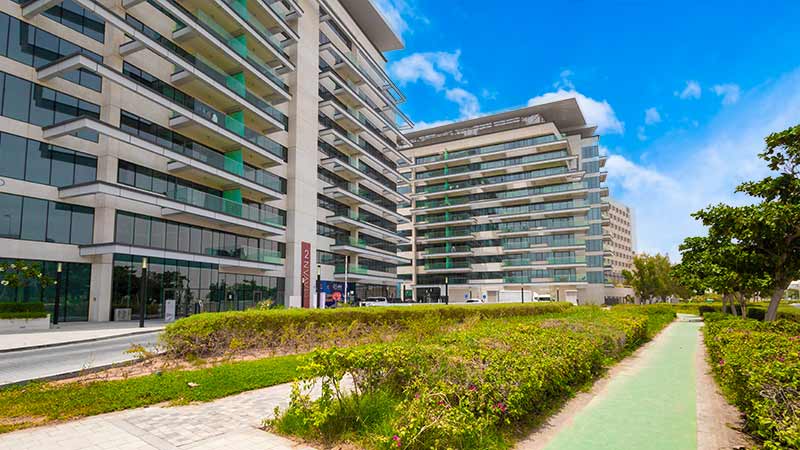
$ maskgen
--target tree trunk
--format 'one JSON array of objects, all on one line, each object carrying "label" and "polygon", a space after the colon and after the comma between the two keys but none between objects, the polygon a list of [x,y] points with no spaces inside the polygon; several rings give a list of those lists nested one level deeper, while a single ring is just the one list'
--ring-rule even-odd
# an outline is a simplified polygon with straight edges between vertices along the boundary
[{"label": "tree trunk", "polygon": [[733,296],[733,294],[726,294],[727,299],[728,298],[731,308],[731,312],[734,316],[738,316],[739,314],[737,309],[735,300]]},{"label": "tree trunk", "polygon": [[772,294],[770,303],[766,314],[764,320],[766,322],[771,322],[776,320],[778,307],[783,294],[786,288],[776,287]]},{"label": "tree trunk", "polygon": [[722,297],[722,313],[727,315],[728,311],[727,294],[724,294]]},{"label": "tree trunk", "polygon": [[734,294],[734,298],[738,299],[741,317],[744,318],[742,319],[747,318],[746,305],[746,301],[744,295],[740,292]]}]

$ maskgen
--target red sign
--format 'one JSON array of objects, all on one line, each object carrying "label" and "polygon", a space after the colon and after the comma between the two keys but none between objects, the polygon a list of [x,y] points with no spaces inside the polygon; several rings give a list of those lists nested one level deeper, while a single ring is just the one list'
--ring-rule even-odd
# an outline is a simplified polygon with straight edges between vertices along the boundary
[{"label": "red sign", "polygon": [[311,244],[307,242],[301,242],[301,277],[302,299],[302,308],[310,308],[311,306]]}]

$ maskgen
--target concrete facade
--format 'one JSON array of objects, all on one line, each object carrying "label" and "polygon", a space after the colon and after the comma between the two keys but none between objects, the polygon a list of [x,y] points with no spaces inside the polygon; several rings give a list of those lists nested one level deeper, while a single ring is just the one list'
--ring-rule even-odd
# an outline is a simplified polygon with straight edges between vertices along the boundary
[{"label": "concrete facade", "polygon": [[[0,258],[89,264],[92,279],[86,289],[87,307],[78,315],[92,321],[110,321],[124,300],[135,316],[143,258],[159,261],[149,289],[162,289],[148,296],[148,318],[164,317],[165,300],[175,296],[183,313],[240,308],[267,299],[289,306],[317,306],[317,279],[342,292],[345,279],[356,296],[380,295],[395,296],[398,282],[395,265],[409,262],[397,256],[395,245],[408,242],[395,228],[407,220],[395,210],[407,197],[397,192],[398,162],[409,163],[398,149],[409,144],[402,131],[412,125],[397,107],[405,99],[385,73],[383,53],[403,46],[371,2],[350,0],[208,0],[40,0],[32,2],[0,0],[4,23],[0,30],[8,32],[6,48],[0,49],[0,71],[31,83],[37,106],[39,89],[47,88],[96,105],[98,112],[51,117],[48,123],[2,113],[0,131],[77,152],[93,162],[95,178],[78,183],[32,181],[31,170],[0,172],[0,193],[15,202],[21,197],[93,208],[91,242],[27,239],[10,211],[8,231],[0,235]],[[119,216],[130,213],[137,230],[128,230]],[[191,234],[190,247],[170,248],[170,235],[180,244]],[[122,230],[148,242],[126,242]],[[310,244],[311,254],[304,260],[302,243]]]},{"label": "concrete facade", "polygon": [[607,232],[610,238],[606,243],[606,248],[609,252],[607,259],[610,267],[606,274],[608,281],[616,285],[622,284],[624,280],[622,273],[623,270],[633,270],[633,259],[636,253],[636,245],[634,229],[634,217],[633,210],[629,207],[613,199],[609,199],[609,208],[608,212],[609,220],[609,224],[607,227]]},{"label": "concrete facade", "polygon": [[602,304],[604,300],[604,226],[608,224],[604,165],[605,157],[599,155],[596,127],[586,123],[576,101],[569,99],[456,123],[407,134],[415,146],[405,151],[414,162],[403,170],[409,178],[409,194],[412,200],[404,211],[413,223],[402,226],[413,242],[399,254],[412,260],[412,264],[399,270],[416,301],[434,301],[445,294],[451,302],[462,302],[469,298],[481,298],[487,302],[507,302],[551,299],[583,304]]}]

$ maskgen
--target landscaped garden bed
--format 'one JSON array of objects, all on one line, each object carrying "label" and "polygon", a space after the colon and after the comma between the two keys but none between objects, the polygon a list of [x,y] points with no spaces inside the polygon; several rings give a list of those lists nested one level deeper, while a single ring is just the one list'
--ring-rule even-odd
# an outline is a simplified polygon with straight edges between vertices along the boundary
[{"label": "landscaped garden bed", "polygon": [[763,442],[763,447],[769,449],[800,448],[800,323],[781,319],[772,323],[765,323],[754,320],[743,320],[720,314],[706,314],[705,339],[714,373],[726,397],[742,411],[746,418],[746,428],[755,437]]},{"label": "landscaped garden bed", "polygon": [[45,309],[44,304],[40,302],[0,302],[0,332],[10,332],[24,330],[38,330],[49,329],[50,325],[49,316]]},{"label": "landscaped garden bed", "polygon": [[[328,445],[350,443],[369,448],[433,449],[438,448],[478,449],[507,448],[517,434],[532,423],[545,417],[575,391],[600,375],[606,367],[640,345],[675,317],[670,306],[616,307],[608,311],[592,307],[577,307],[564,312],[539,316],[520,316],[483,320],[461,330],[436,335],[424,342],[398,341],[346,349],[332,348],[313,352],[299,372],[303,382],[296,385],[289,408],[268,424],[272,430]],[[313,402],[308,395],[311,385],[322,382],[322,397]],[[342,380],[352,380],[352,386],[340,384]]]}]

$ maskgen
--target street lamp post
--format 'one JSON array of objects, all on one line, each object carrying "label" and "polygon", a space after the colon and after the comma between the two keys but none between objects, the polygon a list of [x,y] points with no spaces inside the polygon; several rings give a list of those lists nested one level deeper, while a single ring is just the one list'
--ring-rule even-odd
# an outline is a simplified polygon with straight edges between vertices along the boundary
[{"label": "street lamp post", "polygon": [[59,318],[60,296],[61,292],[62,268],[62,263],[59,262],[57,265],[56,284],[56,289],[54,305],[54,313],[53,324],[57,326]]},{"label": "street lamp post", "polygon": [[449,277],[445,276],[445,304],[448,305],[449,305]]},{"label": "street lamp post", "polygon": [[139,327],[144,329],[144,325],[146,310],[147,288],[148,280],[147,274],[148,258],[143,256],[142,263],[142,288],[140,303],[140,312]]},{"label": "street lamp post", "polygon": [[321,265],[317,263],[317,287],[316,292],[317,290],[317,296],[316,294],[317,300],[315,301],[319,302],[321,298]]}]

